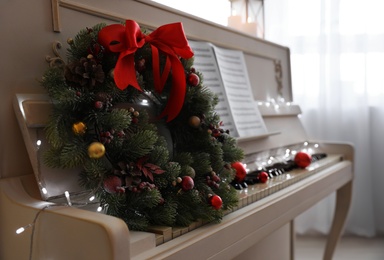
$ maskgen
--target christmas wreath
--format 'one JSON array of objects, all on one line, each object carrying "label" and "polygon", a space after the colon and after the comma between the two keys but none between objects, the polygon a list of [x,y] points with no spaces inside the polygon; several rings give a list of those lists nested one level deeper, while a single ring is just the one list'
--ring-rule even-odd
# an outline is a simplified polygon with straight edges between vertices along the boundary
[{"label": "christmas wreath", "polygon": [[45,131],[50,148],[44,155],[44,163],[50,167],[76,169],[80,167],[79,182],[86,190],[91,190],[96,194],[105,213],[123,219],[132,230],[145,230],[151,225],[186,226],[198,219],[219,222],[226,210],[235,206],[238,202],[236,191],[230,184],[235,177],[235,170],[231,167],[232,163],[243,159],[243,151],[236,146],[236,140],[225,131],[214,108],[219,99],[203,84],[203,76],[193,68],[193,53],[187,42],[181,23],[167,24],[151,32],[139,27],[135,21],[127,20],[125,24],[99,25],[81,30],[73,39],[68,39],[67,61],[64,66],[48,68],[41,83],[52,100],[53,110]]}]

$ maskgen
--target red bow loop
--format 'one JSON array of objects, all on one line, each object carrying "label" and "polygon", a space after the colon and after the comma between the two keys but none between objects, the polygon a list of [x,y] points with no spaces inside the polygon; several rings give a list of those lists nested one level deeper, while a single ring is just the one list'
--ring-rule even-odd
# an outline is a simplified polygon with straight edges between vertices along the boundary
[{"label": "red bow loop", "polygon": [[123,90],[130,85],[141,91],[141,89],[136,78],[136,73],[134,65],[134,54],[136,50],[144,45],[145,41],[138,24],[133,21],[127,21],[126,26],[118,24],[110,25],[103,28],[98,35],[98,42],[110,51],[120,53],[114,69],[114,77],[116,85],[119,89]]}]

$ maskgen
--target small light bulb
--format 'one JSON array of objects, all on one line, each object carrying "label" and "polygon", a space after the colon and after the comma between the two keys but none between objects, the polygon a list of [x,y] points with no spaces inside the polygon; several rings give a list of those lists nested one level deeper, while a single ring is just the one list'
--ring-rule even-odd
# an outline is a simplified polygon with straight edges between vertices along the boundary
[{"label": "small light bulb", "polygon": [[46,188],[42,188],[41,191],[42,189],[43,194],[47,194],[48,193]]},{"label": "small light bulb", "polygon": [[25,230],[25,228],[24,227],[20,227],[20,228],[16,230],[16,234],[20,234],[24,232]]},{"label": "small light bulb", "polygon": [[89,199],[89,201],[93,201],[95,198],[95,196],[91,196]]},{"label": "small light bulb", "polygon": [[21,227],[16,230],[16,234],[20,234],[24,232],[27,228],[29,228],[34,224],[29,224],[23,227]]},{"label": "small light bulb", "polygon": [[68,191],[65,191],[65,196],[67,200],[67,204],[70,206],[72,206],[72,204],[70,199],[70,195]]},{"label": "small light bulb", "polygon": [[101,212],[102,211],[102,207],[100,206],[97,208],[97,212]]}]

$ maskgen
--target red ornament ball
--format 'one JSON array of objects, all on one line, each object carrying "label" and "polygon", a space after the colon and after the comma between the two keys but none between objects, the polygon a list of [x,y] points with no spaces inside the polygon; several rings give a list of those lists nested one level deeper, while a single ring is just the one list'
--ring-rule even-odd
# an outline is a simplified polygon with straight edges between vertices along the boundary
[{"label": "red ornament ball", "polygon": [[222,201],[221,197],[217,195],[214,195],[210,197],[210,202],[211,206],[217,210],[219,210],[222,206]]},{"label": "red ornament ball", "polygon": [[311,164],[312,160],[312,159],[311,155],[305,152],[297,152],[295,156],[294,161],[297,166],[301,168],[305,168]]},{"label": "red ornament ball", "polygon": [[120,186],[122,186],[122,182],[120,178],[117,176],[111,176],[107,178],[106,178],[103,183],[104,190],[109,193],[113,194],[119,192],[121,192],[123,188]]},{"label": "red ornament ball", "polygon": [[191,74],[188,74],[187,80],[189,85],[196,87],[200,82],[200,79],[198,75],[194,73],[189,73]]},{"label": "red ornament ball", "polygon": [[267,173],[263,171],[264,172],[260,172],[258,176],[258,180],[262,183],[266,183],[269,177]]},{"label": "red ornament ball", "polygon": [[194,185],[194,181],[192,177],[188,176],[184,176],[182,179],[181,184],[181,186],[184,191],[188,191],[192,189],[193,189]]},{"label": "red ornament ball", "polygon": [[235,179],[237,182],[241,182],[245,179],[246,175],[246,169],[244,165],[240,162],[235,162],[231,164],[231,167],[235,169],[236,170],[236,174]]}]

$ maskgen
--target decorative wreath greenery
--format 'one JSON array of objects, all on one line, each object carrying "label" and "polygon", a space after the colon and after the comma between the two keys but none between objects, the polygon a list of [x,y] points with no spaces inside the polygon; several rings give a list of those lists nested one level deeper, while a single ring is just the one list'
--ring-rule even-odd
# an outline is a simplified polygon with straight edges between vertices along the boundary
[{"label": "decorative wreath greenery", "polygon": [[230,184],[235,177],[235,170],[231,167],[232,163],[242,160],[244,152],[236,146],[236,141],[222,127],[219,116],[213,110],[219,99],[203,84],[203,76],[193,68],[193,54],[184,35],[181,23],[165,25],[149,33],[135,22],[128,19],[125,24],[106,25],[102,24],[82,30],[72,39],[68,39],[68,62],[61,68],[48,68],[41,82],[55,105],[46,129],[46,135],[51,147],[44,157],[44,162],[48,167],[82,169],[79,174],[80,184],[95,193],[106,213],[123,219],[132,230],[145,230],[151,225],[186,226],[199,219],[218,222],[222,219],[224,211],[236,205],[238,198],[235,190]]}]

